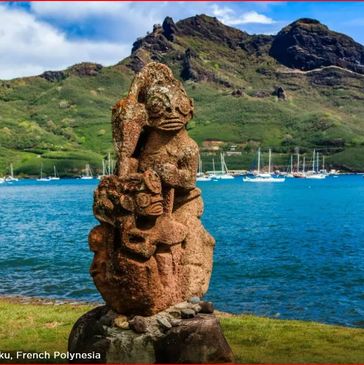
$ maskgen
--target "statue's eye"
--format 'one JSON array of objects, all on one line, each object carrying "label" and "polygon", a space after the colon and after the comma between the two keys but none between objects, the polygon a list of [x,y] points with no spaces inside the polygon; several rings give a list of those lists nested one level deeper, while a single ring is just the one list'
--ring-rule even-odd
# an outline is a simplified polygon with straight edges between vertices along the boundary
[{"label": "statue's eye", "polygon": [[166,107],[165,102],[162,98],[158,97],[152,97],[152,98],[148,100],[147,107],[149,114],[153,117],[157,117],[161,116],[164,112]]},{"label": "statue's eye", "polygon": [[190,100],[186,97],[181,97],[181,98],[178,102],[178,108],[181,113],[186,116],[187,115],[191,112],[191,105]]},{"label": "statue's eye", "polygon": [[150,195],[145,193],[141,193],[137,195],[136,200],[137,205],[142,208],[148,207],[150,204]]}]

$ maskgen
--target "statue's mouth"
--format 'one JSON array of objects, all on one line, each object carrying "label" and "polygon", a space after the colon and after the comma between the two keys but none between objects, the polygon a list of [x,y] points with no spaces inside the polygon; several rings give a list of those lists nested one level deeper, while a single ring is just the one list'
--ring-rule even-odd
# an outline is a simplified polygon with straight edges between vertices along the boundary
[{"label": "statue's mouth", "polygon": [[184,126],[183,120],[182,122],[180,118],[169,118],[171,119],[166,119],[162,121],[159,125],[159,129],[160,128],[164,130],[174,130],[179,129]]},{"label": "statue's mouth", "polygon": [[161,215],[163,212],[163,206],[162,202],[156,202],[147,208],[147,213],[151,215]]}]

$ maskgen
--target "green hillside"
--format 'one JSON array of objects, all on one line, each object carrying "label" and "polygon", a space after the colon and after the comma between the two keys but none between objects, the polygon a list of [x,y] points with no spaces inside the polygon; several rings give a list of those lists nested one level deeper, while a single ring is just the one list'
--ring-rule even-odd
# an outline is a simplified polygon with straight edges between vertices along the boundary
[{"label": "green hillside", "polygon": [[[150,34],[135,43],[130,57],[111,67],[89,64],[75,65],[64,71],[44,73],[40,76],[0,82],[0,177],[8,172],[9,164],[13,162],[15,174],[37,176],[42,165],[45,173],[51,173],[54,164],[62,176],[79,175],[87,162],[95,170],[100,171],[102,158],[112,150],[110,110],[117,100],[126,94],[134,73],[144,64],[152,60],[167,63],[178,77],[182,79],[188,92],[195,99],[195,117],[189,126],[190,134],[200,145],[205,169],[210,169],[212,157],[217,159],[219,151],[209,150],[207,141],[217,141],[221,150],[235,150],[235,155],[226,157],[228,167],[237,169],[252,167],[257,147],[262,147],[263,151],[272,147],[275,166],[286,169],[291,154],[298,148],[309,158],[314,147],[325,155],[328,167],[364,172],[364,75],[361,70],[329,54],[326,55],[332,64],[316,67],[312,60],[317,58],[314,49],[304,49],[308,67],[286,67],[271,55],[272,46],[281,40],[285,42],[291,31],[304,32],[315,38],[316,44],[323,36],[333,38],[333,43],[352,50],[354,59],[364,48],[347,37],[330,31],[325,26],[301,19],[275,36],[252,36],[223,24],[208,16],[197,16],[175,23],[168,17],[162,26],[156,26]],[[277,88],[283,90],[283,97],[277,96]],[[326,52],[334,52],[331,45]],[[300,62],[305,62],[304,57],[300,55]],[[344,50],[334,51],[340,55]]]}]

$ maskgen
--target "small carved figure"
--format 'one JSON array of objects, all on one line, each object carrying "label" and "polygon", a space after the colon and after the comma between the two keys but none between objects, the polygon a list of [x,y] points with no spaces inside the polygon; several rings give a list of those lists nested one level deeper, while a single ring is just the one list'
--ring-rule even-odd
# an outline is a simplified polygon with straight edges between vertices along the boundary
[{"label": "small carved figure", "polygon": [[186,127],[193,115],[193,102],[187,95],[181,83],[173,77],[171,70],[163,64],[151,63],[144,67],[132,83],[128,96],[117,103],[112,112],[113,137],[117,156],[116,174],[103,179],[95,192],[94,203],[94,214],[101,224],[92,230],[89,237],[90,248],[95,254],[91,270],[91,274],[98,289],[107,303],[116,311],[123,314],[151,315],[193,296],[202,296],[207,290],[211,272],[214,241],[199,221],[203,211],[203,205],[200,192],[195,186],[198,163],[198,146],[188,135]]}]

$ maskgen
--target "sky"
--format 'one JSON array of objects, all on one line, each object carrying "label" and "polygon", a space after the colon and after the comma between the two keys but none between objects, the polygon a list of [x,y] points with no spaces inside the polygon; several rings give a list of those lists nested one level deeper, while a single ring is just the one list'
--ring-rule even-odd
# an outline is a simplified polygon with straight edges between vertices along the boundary
[{"label": "sky", "polygon": [[364,3],[352,2],[210,2],[123,2],[110,2],[104,1],[80,2],[37,1],[33,2],[0,2],[0,79],[8,79],[39,74],[47,70],[62,70],[76,63],[88,61],[100,63],[105,66],[115,64],[130,54],[131,47],[135,40],[152,30],[154,24],[161,24],[166,16],[171,16],[175,21],[199,14],[205,14],[216,17],[225,24],[238,28],[252,34],[276,34],[281,28],[299,18],[306,17],[317,19],[333,30],[347,34],[364,45]]}]

